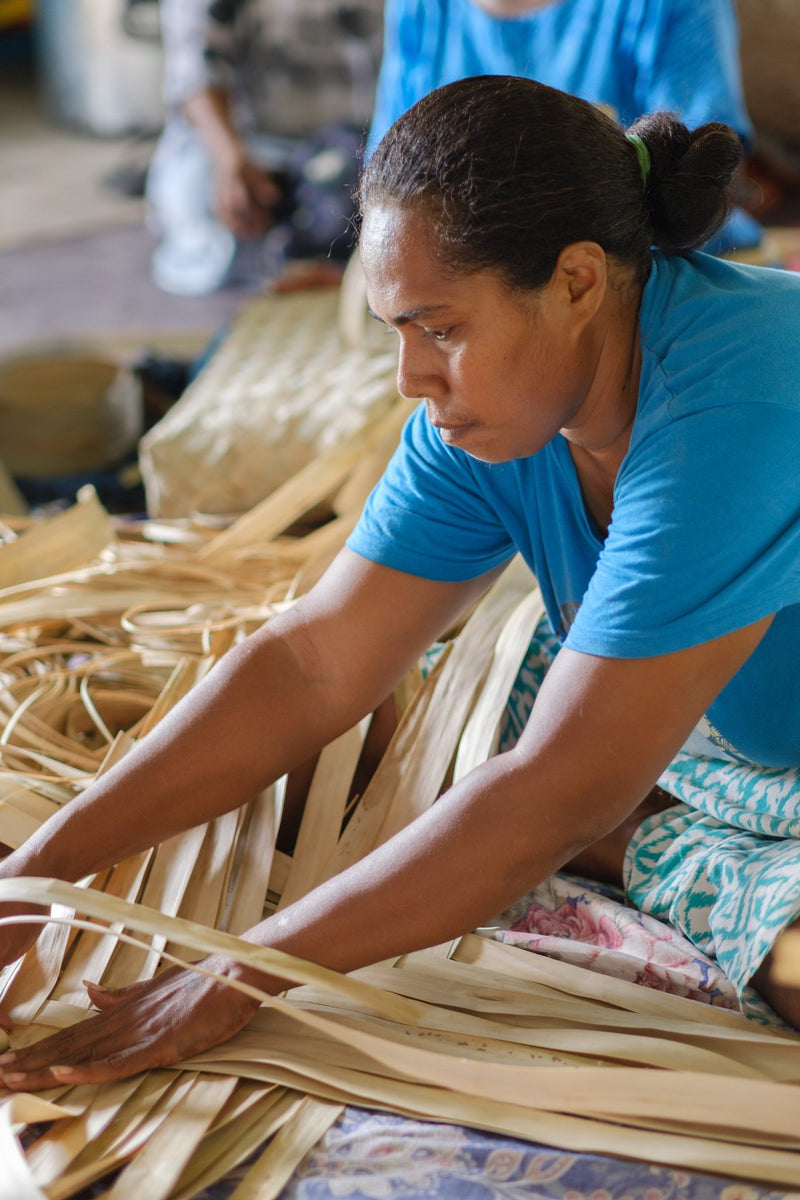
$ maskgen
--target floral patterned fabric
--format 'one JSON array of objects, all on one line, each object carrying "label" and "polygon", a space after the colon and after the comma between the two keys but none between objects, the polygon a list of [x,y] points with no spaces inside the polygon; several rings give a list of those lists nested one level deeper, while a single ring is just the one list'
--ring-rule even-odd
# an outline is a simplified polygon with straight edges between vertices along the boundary
[{"label": "floral patterned fabric", "polygon": [[720,968],[671,927],[627,905],[620,891],[564,875],[554,875],[480,931],[487,936],[628,981],[728,1008],[739,1009],[736,991]]}]

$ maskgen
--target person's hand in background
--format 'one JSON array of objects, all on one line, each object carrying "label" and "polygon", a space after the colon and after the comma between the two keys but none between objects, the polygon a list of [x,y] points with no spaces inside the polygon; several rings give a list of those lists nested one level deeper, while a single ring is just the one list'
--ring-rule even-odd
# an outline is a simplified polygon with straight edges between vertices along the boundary
[{"label": "person's hand in background", "polygon": [[281,198],[281,191],[268,173],[250,159],[241,148],[237,147],[235,151],[216,160],[216,186],[215,207],[217,218],[239,239],[256,239],[262,236],[273,223],[273,209]]}]

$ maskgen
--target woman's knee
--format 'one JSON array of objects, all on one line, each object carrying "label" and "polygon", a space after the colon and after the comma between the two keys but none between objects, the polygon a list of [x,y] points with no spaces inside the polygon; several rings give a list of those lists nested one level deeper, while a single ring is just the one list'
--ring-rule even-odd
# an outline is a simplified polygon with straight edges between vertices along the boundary
[{"label": "woman's knee", "polygon": [[[775,978],[773,951],[770,951],[750,981],[751,985],[784,1020],[796,1029],[800,1030],[800,987],[781,982]],[[790,931],[800,933],[800,917],[787,927]]]}]

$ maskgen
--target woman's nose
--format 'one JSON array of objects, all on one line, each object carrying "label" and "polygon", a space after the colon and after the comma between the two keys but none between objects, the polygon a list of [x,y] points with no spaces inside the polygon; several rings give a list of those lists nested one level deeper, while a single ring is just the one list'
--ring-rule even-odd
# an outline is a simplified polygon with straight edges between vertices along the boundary
[{"label": "woman's nose", "polygon": [[401,341],[397,372],[397,384],[400,394],[410,399],[422,397],[431,398],[442,393],[442,381],[439,375],[426,360],[424,350],[412,347]]}]

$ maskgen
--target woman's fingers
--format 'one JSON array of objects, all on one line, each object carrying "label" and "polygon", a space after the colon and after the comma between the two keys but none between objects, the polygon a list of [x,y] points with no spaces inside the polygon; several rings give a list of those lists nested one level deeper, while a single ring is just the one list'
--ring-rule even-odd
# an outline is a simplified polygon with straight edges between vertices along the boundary
[{"label": "woman's fingers", "polygon": [[104,1007],[101,1012],[26,1048],[0,1055],[0,1081],[11,1090],[36,1090],[66,1083],[95,1083],[124,1078],[145,1070],[167,1066],[226,1040],[243,1026],[255,1010],[257,1002],[191,971],[172,968],[156,979],[113,990],[94,989]]},{"label": "woman's fingers", "polygon": [[101,1011],[109,1009],[132,995],[135,988],[141,988],[141,984],[136,984],[113,989],[109,989],[98,983],[87,980],[82,980],[88,995],[93,1005]]}]

